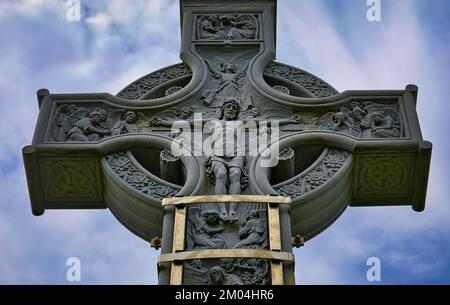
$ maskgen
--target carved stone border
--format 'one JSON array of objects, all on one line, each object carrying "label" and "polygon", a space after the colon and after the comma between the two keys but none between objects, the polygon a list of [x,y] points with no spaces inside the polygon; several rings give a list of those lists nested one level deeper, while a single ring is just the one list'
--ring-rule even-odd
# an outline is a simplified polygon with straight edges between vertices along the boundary
[{"label": "carved stone border", "polygon": [[[187,77],[192,76],[192,71],[185,63],[180,63],[163,68],[154,72],[150,73],[128,85],[117,94],[117,97],[128,99],[139,100],[146,96],[152,91],[156,91],[158,87],[166,86],[171,82],[175,82]],[[266,66],[264,70],[264,76],[275,77],[293,84],[300,86],[310,93],[312,97],[320,98],[332,96],[338,94],[338,91],[321,79],[314,75],[303,70],[284,64],[273,61]]]},{"label": "carved stone border", "polygon": [[[291,225],[292,235],[300,234],[306,240],[308,240],[321,232],[334,222],[346,208],[351,200],[353,180],[352,171],[354,156],[350,153],[351,149],[346,149],[344,144],[354,143],[354,140],[341,135],[330,135],[330,139],[327,138],[328,133],[324,131],[322,136],[325,143],[331,142],[331,145],[323,145],[325,146],[339,147],[333,150],[341,153],[346,156],[331,172],[327,171],[326,179],[316,181],[315,187],[301,193],[289,195],[293,201],[290,214],[291,218],[290,223],[286,220],[283,226]],[[329,161],[326,158],[333,149],[326,149],[316,161],[305,171],[293,178],[274,186],[270,184],[268,178],[269,176],[268,169],[260,167],[261,157],[254,159],[249,170],[251,183],[255,188],[256,194],[264,194],[279,195],[276,190],[280,190],[284,185],[294,184],[299,181],[302,183],[306,177],[318,167],[323,171]],[[310,145],[321,145],[321,142],[316,140],[312,141],[308,133],[299,133],[284,137],[280,140],[279,149],[282,150],[288,147],[297,148]],[[342,142],[342,145],[332,145],[331,137],[336,142]]]},{"label": "carved stone border", "polygon": [[160,200],[166,197],[171,197],[176,195],[181,190],[181,186],[174,185],[164,181],[153,175],[141,167],[133,157],[131,152],[127,151],[128,152],[121,152],[109,154],[105,157],[108,164],[118,177],[133,188],[153,198]]},{"label": "carved stone border", "polygon": [[187,65],[183,63],[173,65],[169,66],[148,74],[130,84],[120,91],[116,96],[127,99],[140,99],[158,87],[166,85],[170,82],[174,82],[181,79],[188,77],[192,75],[192,71]]},{"label": "carved stone border", "polygon": [[328,181],[342,168],[349,158],[350,154],[344,150],[332,149],[326,148],[319,158],[307,169],[295,177],[286,181],[273,186],[275,191],[282,196],[286,196],[295,199],[320,187]]},{"label": "carved stone border", "polygon": [[[204,13],[200,14],[196,14],[195,17],[196,21],[195,32],[195,41],[201,41],[205,42],[220,41],[228,40],[237,41],[254,41],[260,39],[261,34],[260,21],[261,17],[260,14],[254,13]],[[253,34],[253,38],[246,37],[242,35],[244,37],[236,38],[225,38],[225,28],[221,28],[218,30],[222,30],[222,37],[218,37],[221,35],[215,35],[211,33],[206,34],[210,36],[209,38],[203,37],[202,25],[205,20],[212,17],[220,18],[223,17],[230,17],[228,18],[236,17],[250,22],[254,27]],[[239,30],[244,31],[244,28]],[[209,26],[212,24],[210,22]],[[214,33],[217,34],[218,32]]]},{"label": "carved stone border", "polygon": [[264,75],[266,76],[279,78],[290,83],[293,83],[300,86],[310,93],[313,97],[320,98],[332,96],[340,93],[334,88],[326,82],[316,76],[301,69],[285,64],[280,63],[273,61],[267,65],[264,69]]}]

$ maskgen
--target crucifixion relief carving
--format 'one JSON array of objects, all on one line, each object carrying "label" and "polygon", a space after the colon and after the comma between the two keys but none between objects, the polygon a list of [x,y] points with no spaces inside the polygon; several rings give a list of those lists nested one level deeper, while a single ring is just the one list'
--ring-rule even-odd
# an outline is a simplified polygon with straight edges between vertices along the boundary
[{"label": "crucifixion relief carving", "polygon": [[309,240],[330,226],[347,207],[408,205],[418,212],[424,210],[432,144],[423,140],[416,112],[418,88],[412,84],[403,90],[336,91],[332,86],[310,73],[275,61],[275,0],[231,1],[182,0],[181,5],[182,26],[181,63],[151,73],[133,82],[115,96],[101,93],[85,94],[52,94],[45,89],[37,91],[40,112],[32,144],[23,149],[33,214],[40,215],[47,209],[109,209],[120,222],[133,233],[147,241],[162,240],[158,282],[165,284],[291,284],[294,280],[292,247],[299,244],[298,239]]}]

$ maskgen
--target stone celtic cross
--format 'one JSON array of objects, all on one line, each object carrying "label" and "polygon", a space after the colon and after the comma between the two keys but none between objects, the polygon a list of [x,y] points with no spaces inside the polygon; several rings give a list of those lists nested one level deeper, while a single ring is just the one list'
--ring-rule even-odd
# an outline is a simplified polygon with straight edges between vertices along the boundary
[{"label": "stone celtic cross", "polygon": [[424,210],[432,146],[430,142],[423,141],[416,111],[417,87],[411,84],[404,90],[338,92],[323,80],[303,70],[275,61],[276,0],[229,1],[223,0],[181,0],[182,43],[181,54],[182,63],[167,67],[140,78],[114,96],[106,93],[80,94],[50,94],[45,88],[37,92],[40,111],[32,145],[24,147],[23,151],[33,215],[42,215],[46,209],[109,209],[125,227],[157,248],[161,246],[158,269],[159,284],[294,284],[292,248],[317,235],[333,223],[348,206],[410,205],[416,211]]}]

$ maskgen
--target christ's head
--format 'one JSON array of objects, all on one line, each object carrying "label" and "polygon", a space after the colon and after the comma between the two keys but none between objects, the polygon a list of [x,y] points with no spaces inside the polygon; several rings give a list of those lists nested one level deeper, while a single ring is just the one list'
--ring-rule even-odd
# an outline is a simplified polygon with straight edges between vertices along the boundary
[{"label": "christ's head", "polygon": [[238,118],[240,111],[240,107],[239,103],[235,100],[231,99],[224,102],[221,108],[221,114],[220,119],[224,119],[228,121],[235,120]]}]

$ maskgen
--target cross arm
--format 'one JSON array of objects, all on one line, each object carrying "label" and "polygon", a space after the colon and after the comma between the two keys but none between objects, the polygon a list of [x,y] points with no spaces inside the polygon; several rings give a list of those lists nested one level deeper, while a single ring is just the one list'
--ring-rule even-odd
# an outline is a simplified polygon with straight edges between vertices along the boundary
[{"label": "cross arm", "polygon": [[[369,206],[410,206],[417,212],[424,211],[432,149],[432,144],[423,139],[416,111],[417,87],[412,85],[401,91],[365,91],[346,93],[344,104],[360,99],[365,100],[374,100],[390,108],[397,104],[400,115],[400,136],[394,137],[394,133],[366,134],[359,129],[358,137],[343,123],[340,130],[329,128],[286,134],[279,141],[280,151],[289,148],[294,151],[295,158],[292,164],[313,155],[311,164],[299,174],[287,177],[273,185],[269,178],[276,169],[267,169],[260,166],[261,158],[255,161],[252,166],[257,191],[262,194],[289,196],[294,200],[291,211],[292,221],[292,235],[300,234],[307,240],[318,234],[334,222],[348,206],[358,207]],[[345,117],[346,121],[357,117],[357,112],[361,111],[365,115],[361,119],[370,118],[374,119],[379,110],[361,108],[356,112]],[[317,156],[307,152],[309,147],[322,147],[322,152]],[[332,120],[338,121],[340,113],[339,106],[331,111]],[[382,127],[389,118],[387,113],[384,118],[376,122]],[[372,130],[372,124],[364,123],[362,129],[368,131]],[[338,96],[332,103],[341,103]],[[325,105],[316,104],[317,109]],[[354,109],[360,106],[355,104]],[[281,166],[287,166],[284,162]]]}]

